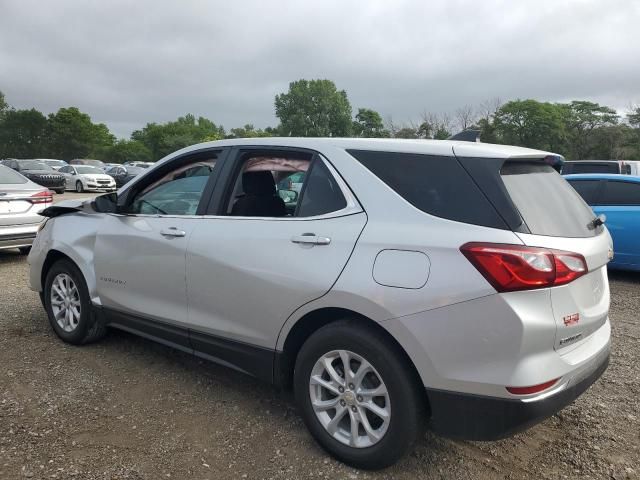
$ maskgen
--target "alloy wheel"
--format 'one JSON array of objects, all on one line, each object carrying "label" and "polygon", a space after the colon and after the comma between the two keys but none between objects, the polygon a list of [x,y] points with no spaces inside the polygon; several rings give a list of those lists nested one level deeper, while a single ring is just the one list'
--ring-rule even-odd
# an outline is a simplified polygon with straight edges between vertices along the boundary
[{"label": "alloy wheel", "polygon": [[50,299],[52,311],[56,322],[65,332],[72,332],[78,326],[81,316],[81,307],[80,294],[76,284],[68,274],[64,273],[60,273],[54,279],[51,285]]},{"label": "alloy wheel", "polygon": [[309,392],[312,407],[318,419],[328,433],[337,440],[346,445],[357,448],[371,447],[383,438],[389,426],[391,415],[391,405],[387,388],[381,376],[365,358],[349,350],[334,350],[323,355],[313,367],[309,381]]}]

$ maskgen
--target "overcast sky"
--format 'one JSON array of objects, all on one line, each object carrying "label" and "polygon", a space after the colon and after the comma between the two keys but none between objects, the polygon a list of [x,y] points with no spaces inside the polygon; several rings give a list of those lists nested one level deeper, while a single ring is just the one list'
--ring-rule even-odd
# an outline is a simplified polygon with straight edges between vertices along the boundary
[{"label": "overcast sky", "polygon": [[0,0],[0,89],[14,108],[35,108],[48,113],[64,106],[75,106],[90,114],[94,121],[106,123],[117,136],[126,136],[149,121],[164,122],[189,112],[206,117],[229,128],[249,123],[262,127],[277,124],[273,103],[275,94],[288,90],[288,82],[302,78],[329,78],[347,92],[355,113],[358,107],[372,108],[399,123],[418,118],[422,111],[451,112],[465,104],[475,104],[496,96],[503,100],[526,98],[554,101],[590,99],[619,108],[640,100],[640,2],[635,0],[551,0],[507,1],[402,0],[246,1],[154,1]]}]

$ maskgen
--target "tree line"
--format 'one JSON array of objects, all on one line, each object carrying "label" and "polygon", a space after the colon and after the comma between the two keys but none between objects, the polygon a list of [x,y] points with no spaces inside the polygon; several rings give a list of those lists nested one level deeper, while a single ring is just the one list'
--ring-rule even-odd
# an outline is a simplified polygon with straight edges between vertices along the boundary
[{"label": "tree line", "polygon": [[620,114],[615,109],[594,102],[579,100],[563,103],[540,102],[532,99],[503,102],[495,98],[476,106],[465,105],[450,113],[440,113],[424,110],[417,121],[398,123],[391,118],[383,119],[376,110],[361,107],[354,113],[346,91],[338,89],[332,80],[303,80],[290,83],[288,91],[276,95],[274,103],[278,126],[261,129],[249,124],[228,130],[205,117],[189,114],[167,123],[147,123],[142,129],[134,131],[128,139],[117,139],[104,123],[94,123],[89,115],[74,107],[60,108],[57,112],[46,115],[35,109],[17,109],[10,107],[0,91],[0,158],[98,158],[108,162],[121,163],[128,161],[155,161],[180,148],[200,142],[218,139],[275,136],[344,137],[436,139],[445,139],[460,130],[470,128],[477,129],[483,142],[516,145],[546,150],[564,155],[568,159],[640,159],[640,106],[631,106],[626,114]]}]

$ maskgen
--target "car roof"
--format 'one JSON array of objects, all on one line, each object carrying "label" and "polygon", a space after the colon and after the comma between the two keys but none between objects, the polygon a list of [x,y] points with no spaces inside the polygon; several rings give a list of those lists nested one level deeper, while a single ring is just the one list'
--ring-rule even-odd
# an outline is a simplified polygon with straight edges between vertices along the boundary
[{"label": "car roof", "polygon": [[206,148],[235,146],[296,147],[300,148],[321,149],[325,147],[331,147],[345,149],[404,152],[448,156],[456,156],[471,157],[500,158],[542,158],[555,154],[548,152],[521,147],[483,143],[441,140],[407,139],[391,139],[338,138],[293,137],[261,137],[257,138],[249,138],[231,139],[202,143],[185,148],[170,155],[181,154]]},{"label": "car roof", "polygon": [[568,180],[611,180],[631,182],[636,183],[640,183],[640,176],[621,174],[610,174],[588,173],[582,174],[574,174],[564,175],[564,178]]}]

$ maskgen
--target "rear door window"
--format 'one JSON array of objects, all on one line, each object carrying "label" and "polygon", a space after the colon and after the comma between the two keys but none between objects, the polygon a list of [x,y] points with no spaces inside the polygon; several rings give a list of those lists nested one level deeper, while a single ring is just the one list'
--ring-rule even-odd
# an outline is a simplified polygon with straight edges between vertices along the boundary
[{"label": "rear door window", "polygon": [[587,204],[592,205],[597,205],[599,194],[600,189],[602,182],[598,180],[568,180],[570,184],[580,195],[584,199]]},{"label": "rear door window", "polygon": [[460,222],[496,228],[506,229],[507,225],[460,163],[455,156],[437,156],[420,154],[357,150],[347,151],[368,169],[412,205],[425,212],[435,216]]},{"label": "rear door window", "polygon": [[606,181],[605,188],[599,205],[640,205],[640,183],[627,182],[621,181]]},{"label": "rear door window", "polygon": [[518,210],[530,233],[538,235],[562,237],[588,237],[597,235],[602,230],[589,228],[589,224],[594,219],[594,213],[581,197],[552,167],[541,162],[517,161],[506,161],[500,170],[500,175],[512,201]]}]

